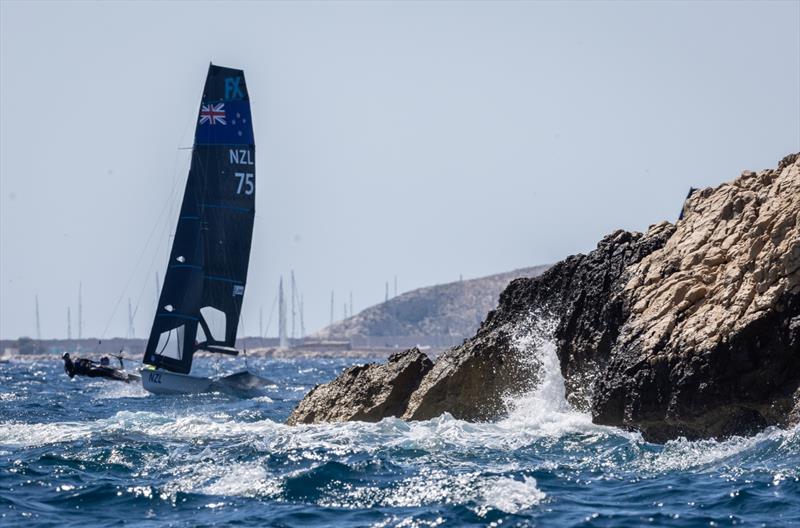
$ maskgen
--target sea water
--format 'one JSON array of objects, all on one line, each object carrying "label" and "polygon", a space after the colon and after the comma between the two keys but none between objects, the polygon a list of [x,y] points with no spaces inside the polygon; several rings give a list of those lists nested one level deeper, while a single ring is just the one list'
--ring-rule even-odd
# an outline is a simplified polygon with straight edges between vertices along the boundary
[{"label": "sea water", "polygon": [[[59,359],[0,363],[0,526],[105,526],[122,523],[138,526],[466,526],[800,526],[800,430],[771,428],[754,437],[699,441],[675,440],[662,445],[645,442],[639,434],[593,424],[589,415],[572,410],[563,398],[563,386],[552,345],[521,340],[520,347],[534,347],[542,382],[528,394],[509,396],[509,417],[496,423],[468,423],[446,415],[428,421],[407,423],[396,418],[374,423],[345,423],[288,427],[283,423],[297,402],[316,384],[330,380],[357,359],[250,359],[250,368],[273,381],[260,395],[214,394],[162,397],[146,393],[140,385],[65,376]],[[215,367],[231,371],[237,365],[226,359]]]}]

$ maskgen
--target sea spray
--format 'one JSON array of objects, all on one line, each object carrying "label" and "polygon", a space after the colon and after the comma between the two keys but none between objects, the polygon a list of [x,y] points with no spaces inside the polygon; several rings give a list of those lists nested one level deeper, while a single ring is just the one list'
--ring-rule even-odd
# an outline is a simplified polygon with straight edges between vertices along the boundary
[{"label": "sea spray", "polygon": [[531,314],[513,330],[512,345],[520,363],[531,368],[531,376],[534,381],[528,392],[521,394],[506,394],[506,404],[511,414],[523,419],[532,412],[539,415],[551,412],[566,412],[571,410],[564,397],[565,387],[558,360],[553,335],[555,327],[555,319],[538,311]]},{"label": "sea spray", "polygon": [[532,434],[538,435],[557,436],[570,432],[583,432],[588,433],[609,432],[609,429],[592,424],[590,413],[577,411],[565,398],[565,382],[561,372],[553,335],[557,319],[541,311],[533,311],[514,331],[512,344],[521,364],[528,365],[534,382],[527,392],[521,393],[505,394],[505,401],[508,412],[508,416],[496,425],[506,430],[518,430],[525,431],[526,436]]}]

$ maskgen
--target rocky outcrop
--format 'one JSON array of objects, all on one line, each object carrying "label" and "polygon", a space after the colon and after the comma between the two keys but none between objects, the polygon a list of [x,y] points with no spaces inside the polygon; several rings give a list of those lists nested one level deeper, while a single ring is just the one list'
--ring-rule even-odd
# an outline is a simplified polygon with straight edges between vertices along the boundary
[{"label": "rocky outcrop", "polygon": [[[513,281],[501,295],[498,308],[489,313],[477,334],[462,345],[443,353],[412,396],[404,417],[410,419],[428,419],[447,411],[457,418],[469,420],[487,420],[502,416],[506,410],[505,402],[509,396],[529,390],[537,381],[538,361],[518,341],[519,335],[555,336],[561,363],[565,366],[569,397],[575,401],[582,399],[585,379],[605,360],[622,322],[621,301],[610,302],[614,294],[625,285],[618,280],[627,267],[663,245],[675,228],[670,224],[664,223],[652,227],[647,234],[618,231],[604,238],[593,251],[586,255],[575,255],[553,266],[538,279],[523,278]],[[551,317],[556,322],[555,329],[545,329]]]},{"label": "rocky outcrop", "polygon": [[490,420],[504,415],[507,396],[530,389],[537,381],[540,363],[535,354],[541,346],[521,340],[519,335],[538,335],[556,348],[569,400],[580,409],[591,410],[595,422],[639,430],[649,440],[662,441],[680,436],[700,438],[752,433],[768,425],[781,425],[800,420],[800,161],[797,154],[783,158],[777,169],[744,173],[732,182],[691,194],[677,223],[657,223],[644,234],[619,231],[605,237],[591,253],[566,258],[539,277],[515,279],[501,294],[498,307],[488,315],[473,338],[441,355],[405,401],[405,408],[394,407],[391,412],[409,419],[426,419],[447,412],[465,420]]},{"label": "rocky outcrop", "polygon": [[800,383],[800,163],[795,155],[785,158],[776,170],[743,173],[737,180],[692,194],[684,208],[684,216],[665,246],[626,270],[627,283],[621,296],[625,320],[607,366],[597,380],[592,408],[596,422],[638,428],[650,439],[661,440],[680,435],[694,438],[749,433],[769,424],[784,424],[794,404],[793,395]]},{"label": "rocky outcrop", "polygon": [[433,366],[432,361],[424,354],[415,348],[391,356],[385,365],[370,364],[351,367],[331,382],[317,386],[311,390],[294,410],[286,422],[290,424],[351,421],[375,422],[385,417],[401,415],[406,408],[410,395],[418,386],[422,378]]},{"label": "rocky outcrop", "polygon": [[[626,267],[662,246],[674,230],[672,224],[664,223],[652,227],[647,234],[618,231],[604,238],[593,251],[586,255],[575,255],[555,265],[538,278],[517,278],[502,292],[498,307],[490,313],[474,337],[440,355],[432,369],[416,384],[404,410],[397,414],[386,414],[414,420],[433,418],[447,412],[460,419],[475,421],[492,420],[505,415],[509,398],[532,389],[537,384],[540,362],[530,351],[540,343],[522,343],[519,336],[557,336],[564,359],[561,364],[570,364],[570,393],[577,402],[586,392],[577,380],[589,375],[593,364],[603,362],[622,322],[620,302],[608,302],[625,284],[619,280]],[[339,411],[355,415],[352,403],[340,404],[348,390],[354,390],[360,395],[373,389],[375,380],[384,377],[384,373],[365,382],[355,376],[362,368],[375,369],[380,367],[370,365],[347,370],[331,384],[316,388],[304,399],[290,418],[291,423],[300,410],[304,415],[308,409],[327,409],[307,421],[331,421],[326,414],[335,415],[335,420],[360,418],[340,418]],[[554,329],[550,327],[552,314],[561,314]],[[532,316],[532,307],[538,307],[536,316]]]}]

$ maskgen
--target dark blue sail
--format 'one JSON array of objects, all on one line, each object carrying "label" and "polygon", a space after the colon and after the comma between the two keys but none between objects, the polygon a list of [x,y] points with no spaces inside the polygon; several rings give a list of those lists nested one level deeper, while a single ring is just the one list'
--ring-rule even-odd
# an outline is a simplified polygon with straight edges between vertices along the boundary
[{"label": "dark blue sail", "polygon": [[255,151],[249,99],[243,71],[210,65],[197,120],[191,166],[159,302],[143,362],[178,373],[190,373],[193,353],[198,350],[226,353],[237,353],[234,348],[247,274],[255,210]]}]

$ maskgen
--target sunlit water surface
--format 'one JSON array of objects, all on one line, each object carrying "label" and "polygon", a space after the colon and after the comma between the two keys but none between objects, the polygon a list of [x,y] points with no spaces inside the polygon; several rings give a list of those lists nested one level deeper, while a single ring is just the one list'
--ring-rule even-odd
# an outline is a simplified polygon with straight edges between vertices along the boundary
[{"label": "sunlit water surface", "polygon": [[[511,417],[495,424],[469,424],[446,415],[430,421],[410,423],[391,418],[378,423],[352,423],[291,427],[282,424],[294,406],[314,384],[330,380],[357,359],[250,360],[251,368],[275,382],[261,396],[214,394],[174,397],[148,395],[140,386],[98,380],[66,378],[59,360],[32,362],[11,361],[0,365],[0,526],[106,526],[121,522],[145,526],[199,526],[217,524],[252,526],[415,526],[460,525],[497,526],[800,526],[800,430],[770,429],[755,437],[693,442],[678,440],[662,445],[648,444],[637,434],[591,424],[589,416],[571,410],[563,400],[563,386],[550,351],[544,354],[544,382],[530,394],[510,399]],[[238,364],[228,361],[219,366],[230,371]]]}]

